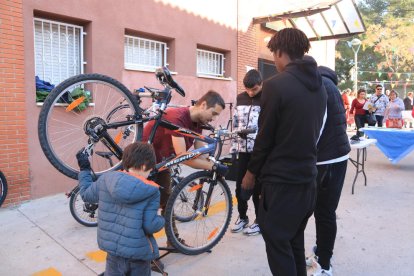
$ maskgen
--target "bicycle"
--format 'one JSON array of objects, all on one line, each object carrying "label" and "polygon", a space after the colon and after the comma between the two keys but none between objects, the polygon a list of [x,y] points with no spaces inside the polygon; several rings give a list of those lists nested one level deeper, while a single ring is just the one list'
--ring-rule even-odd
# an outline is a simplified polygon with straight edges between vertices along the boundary
[{"label": "bicycle", "polygon": [[[80,195],[80,189],[78,184],[72,190],[66,193],[66,196],[70,199],[69,203],[69,207],[71,214],[77,222],[85,226],[90,227],[96,227],[98,218],[98,204],[90,203],[83,201]],[[192,200],[194,203],[194,198],[189,194],[184,192],[180,194],[181,205],[177,205],[176,208],[180,210],[175,217],[175,219],[181,222],[187,222],[193,220],[196,216],[195,210],[199,210],[203,207],[204,201],[204,194],[202,194],[200,200],[197,201],[197,207],[194,211],[194,208],[190,208],[186,205]],[[183,178],[180,176],[181,172],[179,165],[174,168],[172,168],[171,179],[172,190],[176,187]]]},{"label": "bicycle", "polygon": [[[213,137],[202,135],[180,127],[161,118],[171,98],[172,90],[176,90],[181,96],[185,96],[185,92],[172,78],[167,68],[161,68],[156,71],[156,77],[165,88],[162,90],[145,87],[147,91],[133,94],[121,83],[107,76],[96,74],[86,74],[73,77],[63,82],[53,89],[46,99],[40,112],[38,129],[41,146],[47,158],[54,167],[67,176],[76,179],[78,171],[75,155],[78,149],[86,144],[86,149],[91,156],[91,165],[97,176],[107,171],[121,168],[122,152],[124,147],[132,142],[141,140],[144,123],[155,119],[154,126],[149,137],[149,143],[151,143],[159,126],[170,129],[182,135],[191,137],[206,143],[204,147],[192,150],[156,165],[157,171],[167,170],[185,161],[207,154],[215,164],[220,163],[213,157],[220,142],[220,137],[225,133],[218,130]],[[193,255],[208,251],[220,241],[227,229],[231,218],[232,210],[232,196],[226,181],[213,170],[197,172],[186,177],[177,185],[169,199],[166,209],[166,221],[165,230],[168,238],[176,249],[185,254]],[[180,214],[177,205],[184,193],[190,193],[194,199],[191,203],[195,206],[196,215],[191,221],[184,223],[176,223],[180,238],[173,233],[172,222]],[[139,106],[145,97],[150,98],[158,104],[159,108],[154,116]],[[84,96],[72,101],[67,100],[69,94],[76,89],[82,89],[90,98],[86,108],[78,108],[85,100]],[[123,106],[117,110],[118,117],[125,119],[107,123],[108,110],[112,111],[119,106]],[[203,195],[205,195],[203,207],[200,211],[197,207]],[[96,152],[111,152],[104,159]],[[108,159],[112,161],[108,167]]]},{"label": "bicycle", "polygon": [[6,178],[2,171],[0,171],[0,207],[3,204],[6,198],[8,191],[8,186]]}]

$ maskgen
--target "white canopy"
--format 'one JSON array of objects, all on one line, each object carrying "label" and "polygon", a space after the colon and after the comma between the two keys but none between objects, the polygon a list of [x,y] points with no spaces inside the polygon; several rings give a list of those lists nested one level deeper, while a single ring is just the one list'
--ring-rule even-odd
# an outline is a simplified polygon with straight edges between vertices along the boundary
[{"label": "white canopy", "polygon": [[[259,9],[254,12],[258,13],[253,17],[253,23],[259,23],[266,28],[277,31],[287,27],[294,27],[304,31],[310,40],[322,40],[346,37],[362,33],[366,31],[365,26],[354,1],[352,0],[319,1],[315,0],[300,1],[290,0],[284,1],[263,1]],[[272,11],[268,14],[265,14],[265,11]]]}]

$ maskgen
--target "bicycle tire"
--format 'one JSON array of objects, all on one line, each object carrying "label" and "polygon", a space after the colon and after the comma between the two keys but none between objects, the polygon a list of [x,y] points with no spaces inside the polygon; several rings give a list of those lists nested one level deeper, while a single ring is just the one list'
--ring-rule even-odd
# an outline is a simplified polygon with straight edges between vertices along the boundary
[{"label": "bicycle tire", "polygon": [[73,191],[71,195],[69,205],[70,211],[75,220],[79,223],[85,226],[90,227],[97,227],[98,208],[98,204],[85,203],[82,199],[80,195],[80,189],[78,185]]},{"label": "bicycle tire", "polygon": [[[191,195],[187,192],[182,191],[179,196],[179,201],[180,199],[181,203],[179,206],[175,206],[177,210],[174,214],[175,219],[181,222],[187,222],[191,221],[197,217],[197,211],[203,210],[202,209],[205,201],[205,193],[201,192],[199,195],[201,199],[197,200],[197,195],[195,195],[192,199]],[[187,206],[186,202],[187,203],[189,203],[193,206]]]},{"label": "bicycle tire", "polygon": [[[181,192],[180,197],[182,204],[183,202],[182,207],[178,213],[178,211],[174,213],[175,218],[179,221],[182,222],[187,222],[192,220],[197,216],[196,211],[202,209],[204,202],[204,193],[201,193],[201,199],[196,202],[195,199],[190,199],[191,195],[189,195],[186,193],[182,193]],[[172,189],[173,189],[178,186],[178,184],[185,178],[179,176],[179,171],[178,173],[171,175],[171,183]],[[193,204],[192,206],[187,206],[186,203],[191,201],[197,205]],[[187,210],[187,212],[183,212],[183,208]]]},{"label": "bicycle tire", "polygon": [[[222,238],[227,230],[231,219],[232,211],[232,197],[230,189],[227,183],[222,177],[218,178],[216,183],[212,180],[212,171],[201,171],[191,174],[181,181],[179,185],[173,191],[166,205],[165,218],[166,219],[165,230],[167,238],[176,249],[183,254],[192,255],[200,254],[208,251],[216,245]],[[174,206],[179,198],[180,193],[185,189],[189,191],[195,191],[200,189],[208,193],[210,186],[215,184],[211,197],[205,199],[205,203],[202,211],[198,212],[198,216],[191,221],[183,223],[178,222],[174,217]],[[174,235],[173,222],[174,220],[177,229],[178,235]],[[207,203],[209,203],[208,214],[203,214]],[[190,186],[197,182],[197,186]]]},{"label": "bicycle tire", "polygon": [[[49,162],[59,171],[70,178],[77,179],[79,170],[75,156],[77,152],[83,147],[87,145],[89,137],[84,130],[85,125],[92,118],[96,118],[105,123],[109,113],[113,111],[118,106],[128,105],[128,108],[122,108],[122,114],[119,114],[118,120],[126,121],[126,117],[140,114],[142,110],[134,96],[125,86],[116,80],[107,76],[98,74],[82,74],[70,78],[64,81],[52,90],[44,102],[39,116],[38,129],[39,140],[42,149]],[[114,156],[113,166],[108,165],[108,160],[97,155],[93,154],[90,159],[92,168],[98,176],[104,172],[119,169],[121,166],[121,161]],[[135,132],[126,139],[121,139],[119,145],[122,149],[131,143],[142,139],[143,124],[130,124],[135,127]],[[69,95],[81,91],[85,99],[90,97],[90,102],[86,104],[83,102],[77,105],[73,105],[74,101],[69,99]],[[94,151],[108,152],[110,150],[100,141],[94,145]],[[120,132],[118,130],[112,129],[107,131],[111,137],[116,138]],[[115,122],[116,118],[111,114],[111,122]],[[120,115],[125,115],[120,119]]]},{"label": "bicycle tire", "polygon": [[4,174],[0,171],[0,207],[3,204],[7,196],[8,190],[8,186],[6,178]]}]

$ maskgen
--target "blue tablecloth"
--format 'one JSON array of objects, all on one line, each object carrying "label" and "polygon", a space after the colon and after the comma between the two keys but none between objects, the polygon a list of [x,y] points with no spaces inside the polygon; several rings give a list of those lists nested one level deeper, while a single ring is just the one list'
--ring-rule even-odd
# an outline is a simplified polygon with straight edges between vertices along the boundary
[{"label": "blue tablecloth", "polygon": [[368,127],[360,129],[370,138],[373,138],[377,140],[376,146],[387,156],[394,165],[411,152],[414,148],[414,131],[412,130],[391,129],[383,128]]}]

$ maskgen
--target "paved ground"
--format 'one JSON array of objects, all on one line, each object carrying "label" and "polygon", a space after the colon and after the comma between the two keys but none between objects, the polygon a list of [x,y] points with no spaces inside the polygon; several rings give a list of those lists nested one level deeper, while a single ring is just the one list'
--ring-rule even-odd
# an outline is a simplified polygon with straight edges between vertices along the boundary
[{"label": "paved ground", "polygon": [[[368,177],[368,186],[364,188],[362,178],[358,178],[355,194],[351,196],[351,186],[355,170],[349,162],[348,171],[338,212],[338,234],[333,262],[335,275],[414,275],[414,152],[396,165],[392,165],[375,146],[371,146],[368,151],[366,170]],[[104,271],[104,255],[98,249],[96,242],[96,229],[79,225],[71,216],[68,206],[69,200],[62,194],[31,201],[14,208],[0,209],[0,275],[95,275]],[[163,259],[169,275],[271,275],[268,266],[262,236],[249,237],[228,232],[220,243],[209,253],[196,256],[187,256],[180,254],[171,254]],[[314,243],[314,224],[312,219],[306,231],[306,248],[308,252]],[[238,216],[234,211],[232,222]],[[230,185],[234,190],[234,182],[230,181]],[[159,243],[164,244],[164,240],[160,238]],[[251,211],[250,218],[254,217]]]}]

